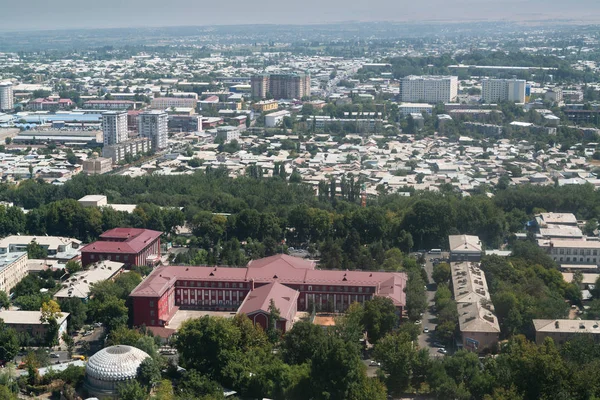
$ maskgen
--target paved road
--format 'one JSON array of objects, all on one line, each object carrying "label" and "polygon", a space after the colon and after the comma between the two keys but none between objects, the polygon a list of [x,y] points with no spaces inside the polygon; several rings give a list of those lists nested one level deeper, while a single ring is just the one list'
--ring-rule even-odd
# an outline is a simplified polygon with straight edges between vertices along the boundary
[{"label": "paved road", "polygon": [[433,266],[430,258],[444,258],[448,257],[448,253],[442,253],[442,255],[425,255],[426,263],[424,268],[427,273],[428,277],[427,294],[428,306],[423,314],[422,321],[422,327],[425,328],[425,327],[429,328],[429,333],[425,333],[422,331],[418,338],[419,348],[429,348],[429,351],[432,356],[440,356],[437,348],[433,346],[434,338],[434,331],[437,324],[437,316],[432,312],[432,308],[434,305],[434,299],[436,291],[436,286],[431,277],[432,276]]}]

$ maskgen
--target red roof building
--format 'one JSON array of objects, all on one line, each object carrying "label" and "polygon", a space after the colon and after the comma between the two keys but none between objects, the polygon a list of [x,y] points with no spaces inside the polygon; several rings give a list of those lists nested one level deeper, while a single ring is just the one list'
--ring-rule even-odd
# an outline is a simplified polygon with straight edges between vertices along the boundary
[{"label": "red roof building", "polygon": [[[401,313],[406,301],[404,290],[407,278],[405,273],[386,272],[316,270],[314,262],[280,254],[249,262],[246,268],[195,266],[163,266],[154,270],[130,295],[133,299],[134,315],[134,325],[166,326],[178,309],[249,312],[253,308],[252,315],[264,313],[264,302],[269,303],[272,298],[281,305],[280,314],[286,321],[291,312],[319,310],[335,312],[343,312],[353,301],[362,303],[376,296],[389,297]],[[295,298],[295,309],[291,307],[290,303],[280,299],[285,297]],[[290,295],[291,291],[281,289],[281,285],[296,292],[297,296]]]},{"label": "red roof building", "polygon": [[122,262],[127,265],[146,265],[149,258],[153,258],[160,257],[160,240],[161,232],[146,229],[132,228],[116,228],[103,233],[100,237],[100,240],[87,245],[81,249],[81,259],[82,265],[88,265],[101,260],[108,260]]}]

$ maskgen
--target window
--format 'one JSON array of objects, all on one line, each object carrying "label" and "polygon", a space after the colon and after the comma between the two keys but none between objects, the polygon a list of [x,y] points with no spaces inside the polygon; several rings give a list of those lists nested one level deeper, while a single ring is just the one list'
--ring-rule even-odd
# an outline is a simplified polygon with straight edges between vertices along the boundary
[{"label": "window", "polygon": [[229,284],[227,281],[225,284],[225,288],[229,288]]},{"label": "window", "polygon": [[124,255],[123,258],[124,261],[128,261],[129,257],[128,255]]},{"label": "window", "polygon": [[90,257],[91,260],[94,260],[95,259],[95,255],[93,254],[91,254]]},{"label": "window", "polygon": [[220,289],[223,285],[222,282],[218,282],[218,286]]},{"label": "window", "polygon": [[154,301],[152,300],[150,301],[149,302],[149,307],[153,307],[154,305]]},{"label": "window", "polygon": [[593,254],[594,256],[598,255],[597,252],[597,250],[595,249],[593,250]]},{"label": "window", "polygon": [[150,316],[154,316],[155,315],[155,311],[154,310],[150,310]]},{"label": "window", "polygon": [[150,320],[150,325],[154,325],[155,324],[155,320],[153,319]]},{"label": "window", "polygon": [[120,255],[116,255],[116,259],[115,257],[116,261],[120,261]]},{"label": "window", "polygon": [[562,247],[559,251],[559,254],[563,255],[564,253],[565,255],[565,252],[563,248]]},{"label": "window", "polygon": [[232,283],[232,288],[237,288],[237,283]]}]

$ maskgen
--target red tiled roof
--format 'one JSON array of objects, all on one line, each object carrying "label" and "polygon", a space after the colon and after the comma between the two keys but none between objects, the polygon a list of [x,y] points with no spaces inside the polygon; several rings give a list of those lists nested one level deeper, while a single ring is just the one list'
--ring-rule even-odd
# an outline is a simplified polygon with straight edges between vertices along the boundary
[{"label": "red tiled roof", "polygon": [[315,262],[313,261],[291,256],[284,254],[278,254],[272,256],[250,261],[247,266],[249,268],[262,268],[266,266],[279,265],[285,263],[297,269],[315,269]]},{"label": "red tiled roof", "polygon": [[129,228],[116,228],[103,233],[100,237],[100,240],[87,245],[81,249],[82,253],[86,252],[97,253],[124,253],[128,254],[137,253],[144,249],[147,245],[161,236],[162,232],[147,229]]},{"label": "red tiled roof", "polygon": [[273,282],[253,290],[248,294],[239,308],[237,313],[243,313],[247,315],[251,315],[261,311],[267,313],[272,298],[277,309],[279,310],[281,318],[291,321],[294,317],[293,312],[299,292],[277,282]]}]

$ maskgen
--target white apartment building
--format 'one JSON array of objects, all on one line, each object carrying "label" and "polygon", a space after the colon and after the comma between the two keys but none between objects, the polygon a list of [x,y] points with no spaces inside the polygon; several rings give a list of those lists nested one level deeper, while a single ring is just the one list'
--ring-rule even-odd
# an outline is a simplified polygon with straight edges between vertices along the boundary
[{"label": "white apartment building", "polygon": [[121,142],[113,145],[104,146],[102,152],[103,157],[112,159],[112,163],[118,163],[125,160],[127,155],[131,155],[133,157],[147,153],[151,147],[149,139],[144,137],[141,137]]},{"label": "white apartment building", "polygon": [[581,264],[596,265],[600,264],[600,242],[598,241],[577,240],[565,239],[540,239],[538,241],[538,245],[547,251],[554,261],[560,264]]},{"label": "white apartment building", "polygon": [[512,79],[486,79],[482,81],[482,98],[485,103],[495,103],[503,101],[509,101],[517,103],[525,103],[526,84],[526,80]]},{"label": "white apartment building", "polygon": [[0,111],[8,111],[14,109],[13,87],[11,82],[0,82]]},{"label": "white apartment building", "polygon": [[265,127],[270,128],[272,128],[280,125],[285,117],[288,116],[288,118],[291,114],[289,111],[285,110],[280,110],[282,111],[278,111],[268,114],[265,115]]},{"label": "white apartment building", "polygon": [[102,118],[103,140],[104,146],[114,145],[128,140],[127,117],[127,111],[112,111],[110,112],[106,112],[102,114]]},{"label": "white apartment building", "polygon": [[398,107],[401,114],[406,116],[413,113],[417,113],[421,114],[425,112],[431,115],[433,110],[433,106],[429,104],[423,103],[401,103]]},{"label": "white apartment building", "polygon": [[27,252],[15,252],[9,253],[0,256],[0,291],[3,291],[8,294],[12,288],[13,288],[28,274],[27,259],[28,261]]},{"label": "white apartment building", "polygon": [[139,114],[138,123],[138,131],[141,137],[145,137],[150,139],[152,147],[155,151],[163,150],[167,147],[168,131],[168,115],[166,112],[159,110],[153,110],[145,112]]},{"label": "white apartment building", "polygon": [[400,93],[401,101],[406,102],[416,102],[420,101],[430,103],[436,103],[440,102],[445,103],[456,101],[458,93],[458,80],[457,76],[417,76],[412,75],[400,79]]},{"label": "white apartment building", "polygon": [[197,101],[195,98],[181,97],[159,97],[151,100],[151,108],[154,109],[165,110],[169,108],[191,108],[195,109],[197,105]]}]

